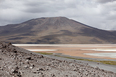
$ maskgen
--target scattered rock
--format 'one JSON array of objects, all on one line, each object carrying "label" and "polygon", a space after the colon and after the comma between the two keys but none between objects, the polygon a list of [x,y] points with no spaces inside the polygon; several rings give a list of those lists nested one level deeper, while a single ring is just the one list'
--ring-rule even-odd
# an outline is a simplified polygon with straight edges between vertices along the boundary
[{"label": "scattered rock", "polygon": [[0,52],[0,77],[116,77],[116,73],[115,73],[98,68],[96,68],[89,66],[89,65],[82,62],[78,62],[78,63],[75,61],[70,62],[63,60],[58,60],[56,59],[43,56],[44,55],[35,54],[32,52],[28,52],[28,51],[14,46],[10,43],[8,44],[4,43],[0,43],[0,48],[2,52]]},{"label": "scattered rock", "polygon": [[34,60],[30,57],[26,58],[26,59],[30,60]]}]

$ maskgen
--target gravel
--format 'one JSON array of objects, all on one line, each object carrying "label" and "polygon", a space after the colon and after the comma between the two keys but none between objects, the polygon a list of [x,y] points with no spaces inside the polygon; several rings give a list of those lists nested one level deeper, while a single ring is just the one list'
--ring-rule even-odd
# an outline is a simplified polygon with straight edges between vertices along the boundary
[{"label": "gravel", "polygon": [[28,51],[14,46],[11,43],[7,44],[2,42],[1,44],[0,42],[0,77],[116,77],[116,73],[109,71],[104,70],[97,67],[91,67],[88,63],[78,62],[63,60],[58,59],[46,56],[31,52]]}]

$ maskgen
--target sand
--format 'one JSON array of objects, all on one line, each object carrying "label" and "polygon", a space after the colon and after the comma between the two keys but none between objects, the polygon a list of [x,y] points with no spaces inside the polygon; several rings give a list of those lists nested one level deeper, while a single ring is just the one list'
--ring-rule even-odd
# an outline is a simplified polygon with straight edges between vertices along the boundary
[{"label": "sand", "polygon": [[[98,56],[100,55],[95,56],[94,54],[97,53],[97,54],[100,53],[112,53],[113,56],[113,53],[116,53],[116,45],[114,44],[71,44],[73,45],[69,44],[65,45],[67,44],[62,45],[64,44],[59,45],[61,44],[41,44],[43,45],[39,44],[15,44],[15,45],[25,49],[29,49],[34,52],[39,52],[54,53],[61,53],[65,55],[75,56],[89,58],[94,58],[107,59],[111,59],[116,60],[116,58],[114,57],[109,56],[111,55],[107,56]],[[93,55],[88,55],[90,52],[90,54],[94,53]],[[46,49],[44,50],[41,49]],[[34,51],[35,50],[37,51]]]}]

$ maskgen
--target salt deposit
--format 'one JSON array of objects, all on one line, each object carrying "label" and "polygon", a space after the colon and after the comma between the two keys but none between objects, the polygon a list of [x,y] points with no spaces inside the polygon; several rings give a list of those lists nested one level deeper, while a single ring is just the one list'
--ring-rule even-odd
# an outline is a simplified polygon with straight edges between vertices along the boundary
[{"label": "salt deposit", "polygon": [[97,44],[92,45],[94,44],[14,44],[12,45],[19,46],[52,46],[56,47],[57,46],[70,47],[112,47],[116,46],[115,44],[112,46],[108,44],[109,45],[105,44],[107,45]]},{"label": "salt deposit", "polygon": [[85,55],[96,56],[105,57],[116,58],[116,53],[84,53]]},{"label": "salt deposit", "polygon": [[88,50],[99,51],[115,51],[116,53],[116,49],[81,49],[84,50]]},{"label": "salt deposit", "polygon": [[[116,77],[116,73],[102,69],[101,69],[98,67],[93,67],[88,64],[88,62],[86,63],[78,61],[76,63],[76,59],[75,61],[61,60],[63,59],[54,58],[39,54],[38,53],[30,52],[21,48],[16,47],[10,44],[10,43],[8,44],[4,43],[0,43],[0,49],[3,51],[0,51],[0,77]],[[100,63],[99,65],[101,65]]]}]

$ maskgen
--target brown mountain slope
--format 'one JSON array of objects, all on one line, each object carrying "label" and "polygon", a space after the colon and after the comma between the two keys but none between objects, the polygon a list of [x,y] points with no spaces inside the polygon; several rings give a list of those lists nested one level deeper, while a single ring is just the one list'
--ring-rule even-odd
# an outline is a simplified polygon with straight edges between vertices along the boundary
[{"label": "brown mountain slope", "polygon": [[83,24],[73,20],[63,17],[48,17],[46,18],[40,18],[34,19],[24,22],[20,24],[12,24],[0,27],[0,37],[1,41],[5,41],[15,43],[47,43],[45,44],[50,43],[55,44],[53,43],[62,44],[76,44],[81,43],[85,44],[92,43],[116,43],[116,37],[114,33],[110,31],[107,31],[94,28]]}]

